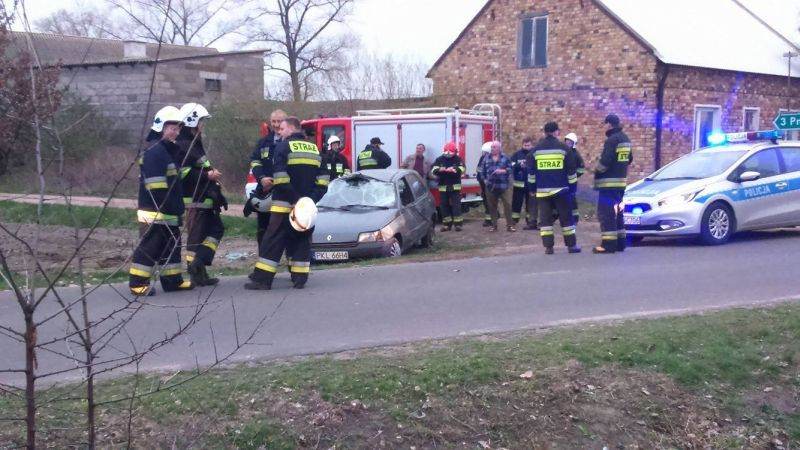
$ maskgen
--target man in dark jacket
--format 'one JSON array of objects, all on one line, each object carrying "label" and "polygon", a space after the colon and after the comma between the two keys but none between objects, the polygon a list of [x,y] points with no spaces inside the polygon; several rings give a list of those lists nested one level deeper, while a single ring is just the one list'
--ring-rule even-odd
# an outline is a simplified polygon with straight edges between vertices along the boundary
[{"label": "man in dark jacket", "polygon": [[[182,278],[181,247],[180,226],[184,208],[181,185],[174,157],[178,152],[175,140],[179,134],[182,117],[176,108],[171,114],[157,115],[156,121],[161,123],[160,130],[153,130],[161,136],[160,140],[151,140],[152,145],[145,151],[139,162],[141,171],[139,185],[137,219],[140,224],[140,241],[133,253],[132,264],[129,270],[129,291],[136,296],[147,296],[155,294],[155,289],[149,284],[155,276],[159,275],[164,291],[190,290],[194,287],[191,282]],[[159,273],[155,271],[156,264],[161,266]]]},{"label": "man in dark jacket", "polygon": [[513,166],[513,183],[512,206],[512,217],[515,223],[518,223],[521,218],[522,209],[524,205],[526,212],[526,229],[536,222],[536,218],[531,216],[530,204],[527,200],[528,195],[527,184],[528,173],[526,164],[527,157],[530,151],[533,147],[533,138],[527,137],[523,139],[521,150],[516,151],[511,157],[511,161]]},{"label": "man in dark jacket", "polygon": [[597,254],[607,254],[625,250],[626,238],[623,220],[622,202],[627,182],[628,167],[632,160],[632,145],[630,139],[622,130],[619,117],[611,113],[606,117],[604,122],[607,126],[606,139],[599,162],[595,168],[595,178],[594,187],[599,193],[598,197],[597,214],[601,225],[602,245],[594,248],[593,252]]},{"label": "man in dark jacket", "polygon": [[270,210],[271,217],[268,230],[259,248],[259,258],[250,277],[251,282],[244,285],[247,290],[270,290],[281,258],[285,251],[289,265],[289,269],[294,287],[298,289],[304,288],[310,271],[310,252],[313,228],[301,232],[294,229],[290,222],[290,214],[300,198],[308,197],[316,203],[326,193],[330,175],[321,166],[321,158],[316,145],[307,141],[301,129],[300,121],[294,117],[289,117],[281,123],[281,135],[284,139],[275,146],[273,161],[274,181],[272,203]]},{"label": "man in dark jacket", "polygon": [[391,157],[381,149],[380,145],[384,145],[380,138],[375,137],[370,140],[370,144],[366,146],[364,150],[359,153],[357,160],[357,170],[378,169],[383,169],[388,168],[391,164]]},{"label": "man in dark jacket", "polygon": [[437,179],[440,198],[440,206],[442,214],[442,232],[450,231],[453,226],[455,226],[455,231],[459,232],[462,228],[463,220],[461,213],[461,181],[465,168],[460,158],[457,154],[457,148],[455,142],[449,142],[444,146],[443,154],[434,161],[431,171],[431,175]]},{"label": "man in dark jacket", "polygon": [[[574,155],[576,162],[576,174],[579,179],[585,172],[585,163],[580,153],[577,148],[578,138],[575,133],[569,133],[565,138],[565,143],[570,150],[570,152]],[[580,219],[580,214],[577,201],[577,194],[578,182],[570,184],[570,192],[572,204],[572,212],[574,225],[577,225]]]},{"label": "man in dark jacket", "polygon": [[476,177],[480,187],[483,207],[484,209],[484,218],[483,227],[492,227],[492,215],[491,217],[486,190],[486,181],[483,175],[483,167],[487,157],[491,151],[492,142],[490,141],[483,144],[480,157],[477,164],[477,172]]},{"label": "man in dark jacket", "polygon": [[536,185],[536,197],[539,204],[539,228],[546,254],[553,254],[554,241],[553,210],[557,211],[565,243],[568,248],[569,253],[578,253],[582,250],[577,246],[576,229],[572,221],[572,210],[569,191],[571,184],[577,182],[576,163],[574,155],[570,153],[566,145],[557,137],[559,129],[555,122],[548,122],[544,128],[545,136],[531,151],[532,155],[529,173],[534,176]]},{"label": "man in dark jacket", "polygon": [[228,205],[219,183],[222,174],[213,167],[207,156],[203,145],[202,134],[206,121],[211,116],[203,106],[196,103],[188,103],[181,108],[181,113],[185,114],[184,126],[176,142],[180,148],[180,158],[182,162],[180,172],[183,182],[183,200],[187,209],[187,248],[186,256],[189,274],[194,284],[201,286],[210,286],[218,283],[220,279],[208,277],[207,269],[212,263],[217,249],[224,234],[224,226],[220,216],[222,207],[227,210]]}]

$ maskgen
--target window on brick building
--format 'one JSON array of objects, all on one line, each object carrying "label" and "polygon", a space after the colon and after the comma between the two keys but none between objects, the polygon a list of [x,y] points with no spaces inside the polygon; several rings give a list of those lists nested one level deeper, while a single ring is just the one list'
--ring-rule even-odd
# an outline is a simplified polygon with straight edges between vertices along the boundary
[{"label": "window on brick building", "polygon": [[694,150],[709,146],[708,138],[710,134],[721,129],[721,107],[714,105],[696,105],[694,116]]},{"label": "window on brick building", "polygon": [[743,116],[742,131],[757,131],[760,126],[760,108],[750,107],[745,107],[743,110]]},{"label": "window on brick building", "polygon": [[205,79],[205,90],[208,92],[220,92],[222,89],[222,80],[216,79]]},{"label": "window on brick building", "polygon": [[520,23],[520,27],[518,43],[518,59],[520,68],[545,67],[547,63],[548,18],[546,15],[539,15],[530,17],[523,18]]}]

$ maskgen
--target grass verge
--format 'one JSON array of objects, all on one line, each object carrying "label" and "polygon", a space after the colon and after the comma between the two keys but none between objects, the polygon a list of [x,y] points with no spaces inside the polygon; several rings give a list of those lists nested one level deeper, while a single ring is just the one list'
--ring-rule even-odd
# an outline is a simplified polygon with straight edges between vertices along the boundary
[{"label": "grass verge", "polygon": [[[220,448],[375,447],[513,448],[690,447],[794,447],[800,440],[800,305],[790,304],[771,309],[734,310],[698,316],[635,321],[620,324],[418,344],[288,362],[274,362],[219,371],[176,389],[147,397],[136,404],[136,443],[156,447],[171,445]],[[64,431],[68,412],[80,408],[76,400],[41,410],[43,436],[55,446],[80,441],[80,430]],[[111,405],[101,411],[105,446],[120,445],[125,415],[121,405]],[[133,378],[102,383],[99,394],[106,400],[130,391]],[[17,423],[0,423],[0,446],[18,444],[21,434]],[[21,407],[13,396],[0,396],[0,410],[16,414]],[[166,377],[154,375],[139,378],[139,386],[153,385]],[[172,382],[191,375],[180,373],[169,376]],[[64,396],[66,388],[41,394]]]}]

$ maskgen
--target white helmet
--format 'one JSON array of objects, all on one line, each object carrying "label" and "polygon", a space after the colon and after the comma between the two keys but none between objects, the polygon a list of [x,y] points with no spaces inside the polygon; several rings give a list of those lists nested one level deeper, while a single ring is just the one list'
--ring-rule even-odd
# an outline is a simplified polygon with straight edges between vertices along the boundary
[{"label": "white helmet", "polygon": [[335,135],[333,135],[328,139],[327,143],[329,146],[333,143],[341,143],[341,141],[339,137]]},{"label": "white helmet", "polygon": [[567,139],[573,142],[573,145],[577,145],[578,142],[578,138],[576,134],[574,133],[570,133],[565,136],[565,139]]},{"label": "white helmet", "polygon": [[252,206],[255,211],[262,213],[269,213],[272,203],[272,197],[271,193],[262,198],[257,196],[253,196],[250,201]]},{"label": "white helmet", "polygon": [[178,108],[171,106],[166,106],[159,110],[155,115],[151,129],[153,131],[157,133],[162,133],[164,124],[168,122],[176,122],[180,123],[183,122],[183,116]]},{"label": "white helmet", "polygon": [[491,150],[493,142],[491,141],[490,141],[483,144],[481,150],[482,152],[487,153],[491,152]]},{"label": "white helmet", "polygon": [[298,232],[305,232],[314,227],[318,212],[316,205],[312,199],[308,197],[302,197],[297,201],[290,214],[289,218],[291,226]]},{"label": "white helmet", "polygon": [[181,107],[180,111],[183,116],[183,121],[185,126],[191,128],[196,128],[201,119],[213,117],[211,115],[205,107],[197,103],[188,103]]}]

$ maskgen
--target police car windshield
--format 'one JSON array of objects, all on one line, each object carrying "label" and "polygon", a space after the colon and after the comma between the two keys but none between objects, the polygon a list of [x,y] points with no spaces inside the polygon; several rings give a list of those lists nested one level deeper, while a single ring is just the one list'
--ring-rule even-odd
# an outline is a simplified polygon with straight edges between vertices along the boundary
[{"label": "police car windshield", "polygon": [[715,176],[720,175],[746,153],[746,149],[717,149],[709,150],[699,151],[683,157],[666,167],[655,175],[648,179],[656,181],[675,180],[691,180],[702,179]]},{"label": "police car windshield", "polygon": [[327,192],[317,204],[324,208],[328,208],[350,210],[358,207],[375,208],[388,208],[396,206],[397,198],[394,184],[359,175],[349,177],[339,178],[330,183]]}]

